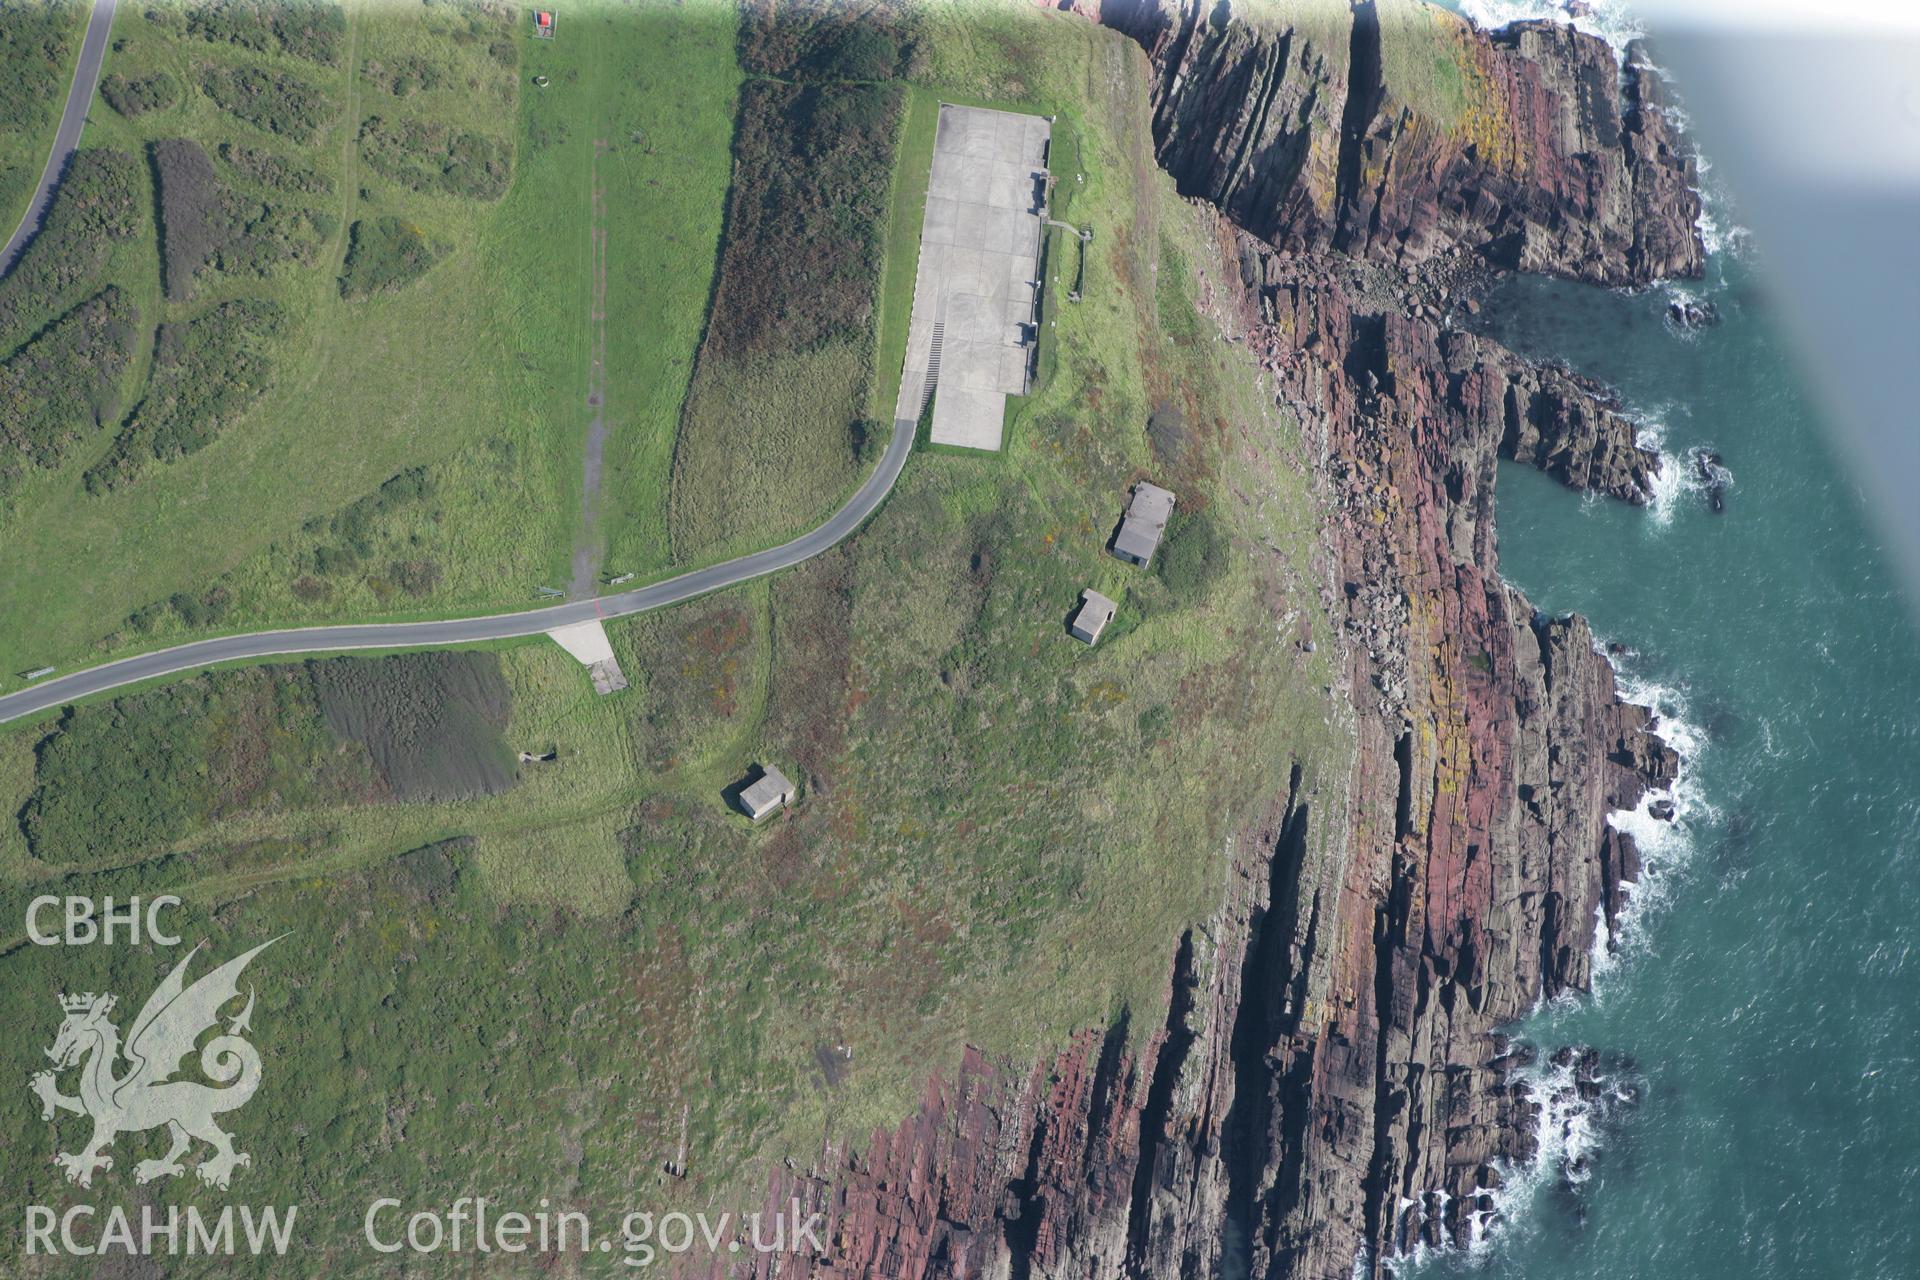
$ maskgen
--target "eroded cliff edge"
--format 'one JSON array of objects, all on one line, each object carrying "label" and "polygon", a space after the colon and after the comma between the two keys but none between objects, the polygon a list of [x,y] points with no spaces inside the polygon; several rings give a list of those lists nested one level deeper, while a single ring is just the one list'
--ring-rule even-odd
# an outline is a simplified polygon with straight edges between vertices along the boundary
[{"label": "eroded cliff edge", "polygon": [[1328,251],[1402,265],[1420,264],[1461,247],[1497,266],[1621,285],[1699,273],[1704,255],[1694,226],[1700,211],[1692,162],[1664,109],[1662,83],[1636,49],[1622,63],[1604,42],[1554,22],[1519,22],[1490,35],[1419,0],[1359,0],[1350,7],[1321,0],[1230,5],[1199,0],[1106,0],[1092,7],[1102,21],[1134,37],[1153,59],[1153,131],[1157,156],[1185,194],[1211,202],[1243,228],[1290,253]]},{"label": "eroded cliff edge", "polygon": [[1545,617],[1499,576],[1492,496],[1500,456],[1535,464],[1570,486],[1644,503],[1658,462],[1604,390],[1564,370],[1538,366],[1448,323],[1457,285],[1486,267],[1543,270],[1618,285],[1698,272],[1692,166],[1657,106],[1655,78],[1594,39],[1538,23],[1490,37],[1460,25],[1443,32],[1470,92],[1436,113],[1432,87],[1396,83],[1393,23],[1444,20],[1399,4],[1318,9],[1293,22],[1190,3],[1106,3],[1097,16],[1134,37],[1151,57],[1156,152],[1187,193],[1218,208],[1213,266],[1202,281],[1224,333],[1251,351],[1318,443],[1348,687],[1356,715],[1357,761],[1342,811],[1316,812],[1297,779],[1235,843],[1235,876],[1215,918],[1169,942],[1170,997],[1164,1026],[1091,1028],[1051,1059],[1020,1069],[974,1055],[931,1078],[918,1113],[863,1146],[772,1177],[770,1210],[796,1196],[831,1215],[835,1237],[810,1274],[885,1277],[1285,1276],[1345,1280],[1419,1244],[1464,1244],[1486,1225],[1504,1169],[1531,1157],[1540,1099],[1515,1077],[1516,1052],[1497,1032],[1545,998],[1588,987],[1596,934],[1615,917],[1638,855],[1605,816],[1671,781],[1678,765],[1643,709],[1623,702],[1583,620]]}]

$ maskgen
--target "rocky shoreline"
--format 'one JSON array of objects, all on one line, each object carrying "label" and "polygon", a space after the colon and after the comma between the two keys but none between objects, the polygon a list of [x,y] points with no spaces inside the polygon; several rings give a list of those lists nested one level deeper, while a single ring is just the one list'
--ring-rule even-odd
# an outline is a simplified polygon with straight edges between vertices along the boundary
[{"label": "rocky shoreline", "polygon": [[1215,320],[1254,356],[1315,439],[1332,520],[1326,538],[1358,750],[1343,808],[1319,813],[1298,778],[1236,843],[1230,892],[1209,924],[1169,943],[1170,1009],[1164,1026],[1089,1029],[1051,1059],[1019,1071],[976,1054],[929,1081],[920,1110],[855,1153],[829,1148],[814,1168],[775,1171],[768,1208],[799,1198],[835,1223],[830,1256],[784,1273],[884,1278],[1238,1275],[1347,1280],[1421,1247],[1465,1246],[1483,1233],[1507,1172],[1534,1156],[1542,1111],[1601,1089],[1594,1050],[1556,1048],[1563,1100],[1531,1083],[1532,1054],[1500,1033],[1543,1000],[1589,989],[1596,937],[1613,931],[1640,857],[1606,817],[1671,784],[1679,765],[1645,708],[1625,703],[1584,619],[1545,617],[1499,574],[1493,495],[1499,458],[1528,462],[1573,488],[1644,505],[1660,463],[1606,389],[1565,369],[1533,363],[1451,323],[1489,271],[1540,270],[1607,285],[1640,285],[1701,270],[1693,166],[1657,105],[1658,82],[1593,38],[1546,23],[1456,33],[1485,121],[1443,129],[1399,93],[1373,4],[1310,28],[1228,17],[1197,0],[1114,0],[1078,9],[1134,37],[1150,57],[1156,152],[1185,193],[1217,209],[1214,267],[1203,275]]}]

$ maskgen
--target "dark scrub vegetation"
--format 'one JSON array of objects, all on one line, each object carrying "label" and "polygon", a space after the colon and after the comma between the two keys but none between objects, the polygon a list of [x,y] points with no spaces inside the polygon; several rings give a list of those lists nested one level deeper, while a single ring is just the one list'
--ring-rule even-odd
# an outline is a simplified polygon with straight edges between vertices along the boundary
[{"label": "dark scrub vegetation", "polygon": [[165,325],[159,330],[147,395],[126,422],[107,455],[85,474],[88,492],[100,493],[131,483],[150,462],[169,462],[203,449],[262,395],[271,381],[273,365],[266,352],[267,341],[283,327],[283,312],[277,304],[265,299],[246,299],[221,304],[190,321]]},{"label": "dark scrub vegetation", "polygon": [[118,414],[120,381],[137,338],[138,310],[129,294],[110,285],[60,317],[0,365],[0,498],[11,492],[29,467],[55,468],[71,448]]},{"label": "dark scrub vegetation", "polygon": [[159,192],[163,274],[168,299],[181,302],[190,297],[194,279],[209,269],[236,276],[266,277],[282,261],[310,262],[335,225],[332,215],[295,206],[255,200],[223,187],[205,150],[194,140],[168,139],[150,145]]},{"label": "dark scrub vegetation", "polygon": [[1229,547],[1207,514],[1201,512],[1186,516],[1176,516],[1163,544],[1154,556],[1153,568],[1176,603],[1187,604],[1202,599],[1228,567]]},{"label": "dark scrub vegetation", "polygon": [[446,800],[504,791],[517,781],[517,761],[501,737],[511,698],[496,657],[487,653],[440,653],[372,659],[341,659],[209,673],[182,683],[69,710],[36,747],[33,789],[18,817],[33,854],[46,862],[92,866],[126,864],[162,851],[181,836],[234,815],[331,803]]},{"label": "dark scrub vegetation", "polygon": [[199,143],[184,139],[167,139],[150,144],[149,153],[157,180],[163,281],[167,298],[178,302],[189,298],[192,282],[212,255],[215,233],[212,223],[219,196],[219,183],[210,160]]},{"label": "dark scrub vegetation", "polygon": [[331,180],[313,169],[271,152],[226,141],[218,149],[218,157],[238,179],[290,194],[329,195],[334,188]]},{"label": "dark scrub vegetation", "polygon": [[310,141],[325,121],[330,105],[325,95],[304,80],[285,72],[270,72],[257,68],[209,66],[201,72],[201,87],[220,108],[256,128],[298,142]]},{"label": "dark scrub vegetation", "polygon": [[367,765],[340,755],[328,737],[309,682],[287,677],[287,669],[251,669],[203,676],[177,685],[69,710],[37,748],[34,788],[19,818],[34,856],[49,862],[90,866],[128,863],[211,821],[255,809],[308,803],[323,796],[375,790]]},{"label": "dark scrub vegetation", "polygon": [[5,0],[0,3],[0,64],[6,68],[6,75],[0,78],[0,130],[35,128],[40,124],[48,103],[57,101],[66,76],[70,73],[68,43],[72,5],[64,0]]},{"label": "dark scrub vegetation", "polygon": [[[216,586],[200,594],[177,592],[166,599],[149,603],[128,616],[125,625],[127,632],[137,635],[148,635],[170,617],[178,618],[185,626],[200,627],[216,625],[227,619],[232,605],[232,595],[224,586]],[[117,635],[116,640],[125,638]]]},{"label": "dark scrub vegetation", "polygon": [[357,220],[350,229],[350,244],[339,282],[342,296],[353,299],[402,288],[428,271],[444,252],[413,223],[395,216]]},{"label": "dark scrub vegetation", "polygon": [[132,236],[138,227],[141,198],[137,166],[125,153],[91,150],[79,152],[41,230],[0,286],[0,498],[13,493],[32,468],[54,468],[74,445],[117,413],[120,381],[136,341],[137,310],[130,296],[115,287],[97,287],[115,243]]},{"label": "dark scrub vegetation", "polygon": [[180,99],[180,84],[170,73],[160,71],[148,76],[131,78],[116,73],[106,76],[101,83],[101,96],[114,110],[123,116],[133,118],[176,105]]},{"label": "dark scrub vegetation", "polygon": [[185,10],[185,31],[211,42],[232,44],[258,53],[281,53],[328,65],[336,64],[346,43],[347,25],[343,7],[328,0],[197,0]]},{"label": "dark scrub vegetation", "polygon": [[363,123],[360,133],[361,157],[374,172],[411,190],[490,200],[505,193],[510,175],[510,148],[497,140],[430,121],[393,119],[373,115]]},{"label": "dark scrub vegetation", "polygon": [[422,502],[434,495],[434,476],[423,466],[411,466],[375,490],[331,515],[306,522],[305,532],[326,539],[313,553],[313,569],[322,576],[334,576],[356,569],[374,553],[374,538],[389,515]]},{"label": "dark scrub vegetation", "polygon": [[511,708],[511,694],[494,653],[459,652],[408,654],[372,659],[348,658],[307,664],[323,716],[337,740],[364,745],[379,777],[397,800],[446,801],[505,791],[517,780],[517,762],[501,735]]},{"label": "dark scrub vegetation", "polygon": [[743,88],[727,234],[708,342],[713,355],[723,358],[774,350],[803,351],[830,341],[864,335],[870,321],[874,294],[874,263],[881,259],[895,137],[904,94],[898,86],[788,84],[774,81],[749,81]]},{"label": "dark scrub vegetation", "polygon": [[72,63],[72,47],[77,39],[74,0],[0,0],[0,123],[0,208],[10,208],[25,200],[44,162],[43,130],[50,130]]},{"label": "dark scrub vegetation", "polygon": [[121,151],[85,150],[76,153],[40,233],[20,256],[13,271],[0,284],[0,350],[10,350],[28,335],[21,330],[35,323],[50,310],[79,301],[79,290],[100,274],[115,243],[133,236],[141,224],[144,193],[135,159]]},{"label": "dark scrub vegetation", "polygon": [[741,23],[738,41],[740,63],[750,73],[800,79],[873,81],[905,75],[914,45],[915,14],[905,6],[886,0],[747,0],[741,6]]}]

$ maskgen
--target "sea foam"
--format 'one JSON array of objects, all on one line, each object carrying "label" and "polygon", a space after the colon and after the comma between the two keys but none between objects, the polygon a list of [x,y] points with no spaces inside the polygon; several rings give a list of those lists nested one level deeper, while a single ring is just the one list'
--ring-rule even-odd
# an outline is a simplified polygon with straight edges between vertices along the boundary
[{"label": "sea foam", "polygon": [[1458,7],[1462,14],[1484,29],[1496,29],[1521,20],[1548,20],[1567,24],[1605,40],[1620,57],[1632,41],[1647,34],[1627,5],[1619,0],[1595,0],[1591,3],[1574,5],[1562,0],[1462,0]]}]

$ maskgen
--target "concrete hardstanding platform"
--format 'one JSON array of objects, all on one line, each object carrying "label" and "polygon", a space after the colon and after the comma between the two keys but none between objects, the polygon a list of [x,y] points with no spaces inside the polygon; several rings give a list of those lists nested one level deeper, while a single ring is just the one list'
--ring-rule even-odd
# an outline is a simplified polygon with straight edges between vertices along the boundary
[{"label": "concrete hardstanding platform", "polygon": [[601,621],[596,618],[555,628],[546,633],[572,656],[588,668],[590,678],[597,692],[604,695],[627,688],[628,684],[613,652]]},{"label": "concrete hardstanding platform", "polygon": [[1049,122],[1040,117],[942,103],[928,189],[907,353],[895,419],[917,420],[929,390],[937,386],[931,430],[933,442],[990,450],[1000,449],[1006,396],[1025,394],[1037,321],[1035,305]]}]

